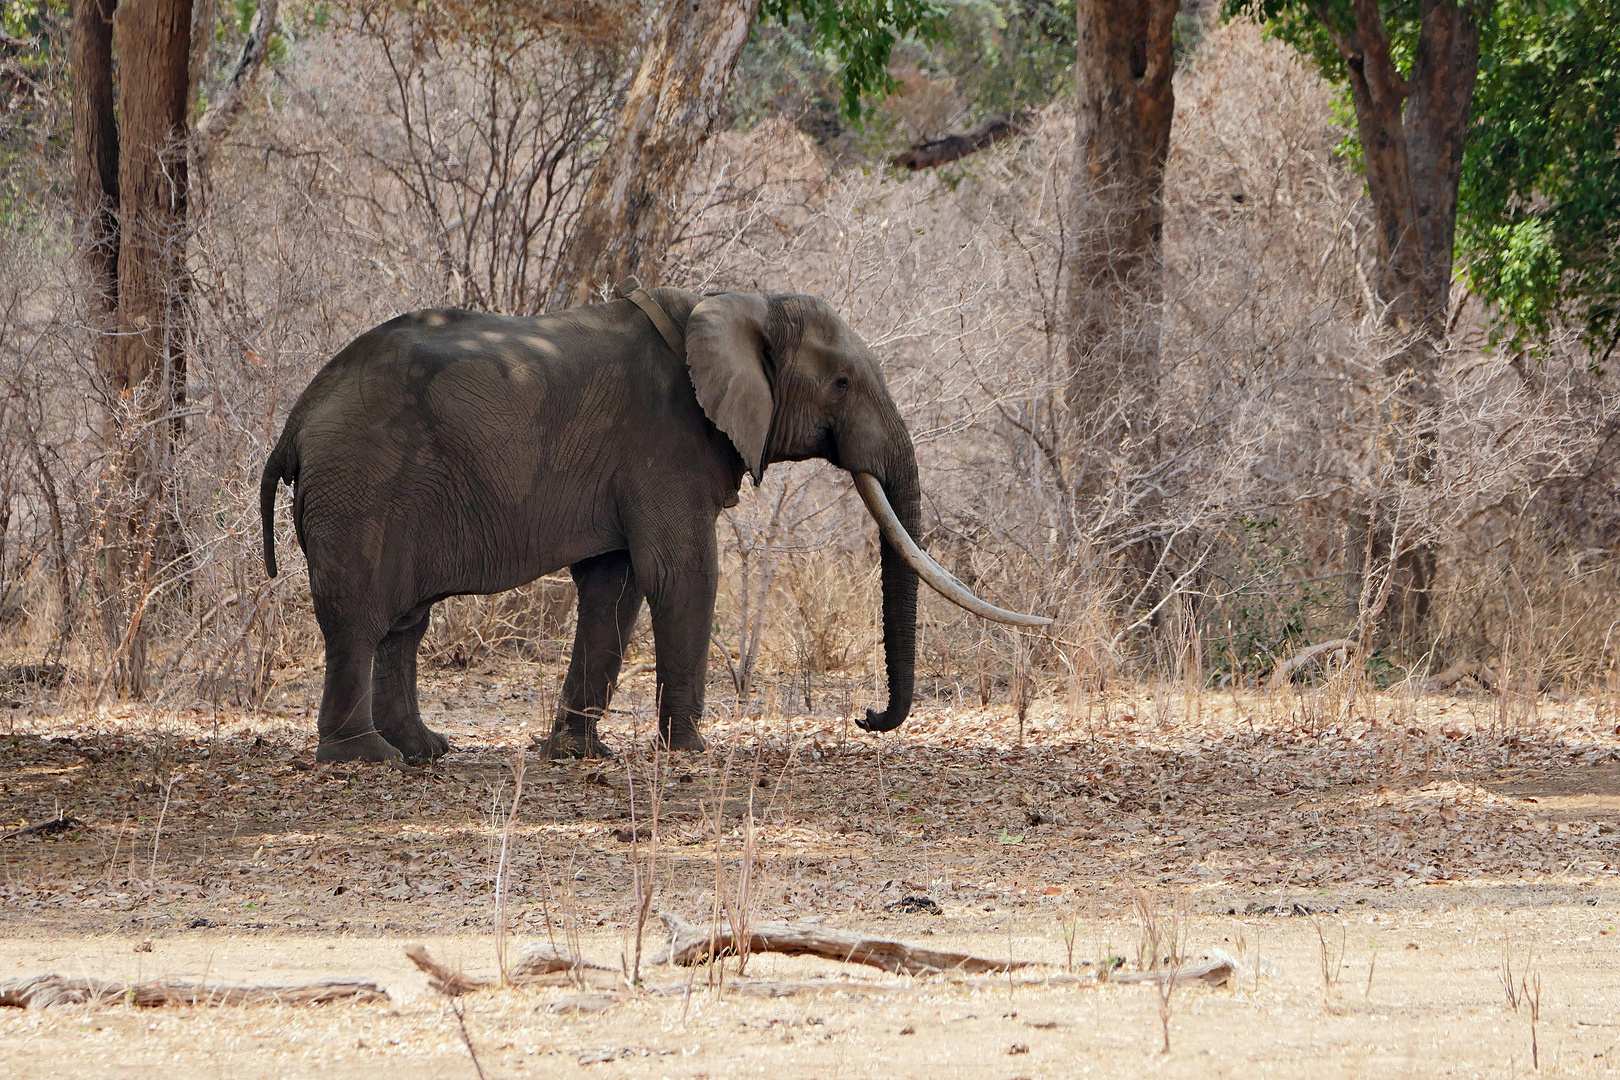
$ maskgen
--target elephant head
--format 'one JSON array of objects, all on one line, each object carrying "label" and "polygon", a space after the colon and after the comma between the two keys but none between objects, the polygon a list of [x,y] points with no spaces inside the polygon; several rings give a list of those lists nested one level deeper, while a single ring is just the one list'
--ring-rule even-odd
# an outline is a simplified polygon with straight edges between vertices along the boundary
[{"label": "elephant head", "polygon": [[757,484],[770,463],[821,457],[851,473],[861,497],[880,527],[884,644],[889,700],[883,713],[868,710],[862,727],[874,731],[892,731],[908,718],[914,689],[916,599],[919,576],[948,599],[981,616],[1018,625],[1048,625],[1052,620],[1009,612],[985,603],[920,550],[914,539],[920,524],[920,492],[915,452],[898,407],[886,387],[877,358],[827,303],[813,297],[724,293],[705,297],[691,310],[686,333],[687,361],[698,399],[711,421],[728,436]]}]

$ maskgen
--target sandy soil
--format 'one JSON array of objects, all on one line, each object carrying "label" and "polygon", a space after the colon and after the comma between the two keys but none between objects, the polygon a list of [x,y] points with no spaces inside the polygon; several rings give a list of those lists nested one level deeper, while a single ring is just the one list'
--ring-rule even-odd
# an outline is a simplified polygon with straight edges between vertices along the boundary
[{"label": "sandy soil", "polygon": [[[20,701],[0,723],[0,833],[62,813],[77,822],[55,834],[0,840],[0,979],[38,974],[259,983],[358,975],[384,984],[391,1003],[304,1008],[0,1010],[0,1054],[12,1076],[478,1076],[461,1024],[486,1076],[1176,1076],[1515,1076],[1532,1071],[1532,1009],[1520,985],[1541,986],[1534,1028],[1540,1072],[1609,1073],[1620,1060],[1620,744],[1605,702],[1548,702],[1510,717],[1494,698],[1380,699],[1348,704],[1325,693],[1215,697],[1158,691],[1038,702],[1021,737],[1004,710],[923,709],[899,736],[877,739],[831,717],[736,716],[715,721],[711,757],[647,761],[645,712],[632,692],[610,735],[625,753],[611,764],[524,762],[524,796],[507,831],[517,753],[537,719],[529,671],[433,675],[424,694],[459,750],[431,770],[312,766],[306,687],[292,686],[279,710],[254,714],[57,709]],[[806,917],[936,947],[1054,964],[1008,976],[908,979],[812,958],[750,957],[748,977],[828,984],[767,1000],[715,987],[716,972],[645,964],[644,985],[680,993],[560,986],[484,992],[460,998],[462,1021],[403,956],[412,941],[467,970],[495,971],[494,895],[504,836],[512,948],[549,937],[609,966],[634,953],[637,867],[655,880],[653,906],[698,919],[741,897],[744,865],[752,918]],[[1051,981],[1070,966],[1083,976],[1105,955],[1142,966],[1140,896],[1166,929],[1179,909],[1182,954],[1223,947],[1246,964],[1233,985],[1179,987],[1170,998],[1168,1056],[1154,987]],[[940,916],[888,910],[908,894],[935,898]],[[660,792],[656,843],[647,836],[653,790]],[[1503,988],[1502,964],[1511,962],[1517,1009]]]}]

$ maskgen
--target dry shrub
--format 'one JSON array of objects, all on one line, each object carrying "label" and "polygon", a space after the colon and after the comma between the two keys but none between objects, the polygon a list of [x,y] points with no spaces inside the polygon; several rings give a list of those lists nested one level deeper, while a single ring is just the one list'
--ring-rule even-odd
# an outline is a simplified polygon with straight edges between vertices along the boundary
[{"label": "dry shrub", "polygon": [[[1373,657],[1374,673],[1395,678],[1469,660],[1492,687],[1511,669],[1529,690],[1610,671],[1608,581],[1612,409],[1573,341],[1552,340],[1532,359],[1493,348],[1476,303],[1460,302],[1443,353],[1445,404],[1435,422],[1440,468],[1432,483],[1412,483],[1400,466],[1410,452],[1389,411],[1400,384],[1384,364],[1405,342],[1384,326],[1371,287],[1375,238],[1360,179],[1341,158],[1330,89],[1249,23],[1219,28],[1182,70],[1168,178],[1165,250],[1168,276],[1162,372],[1152,388],[1152,455],[1088,444],[1086,418],[1065,415],[1060,311],[1070,128],[1062,107],[1050,108],[1033,135],[932,174],[904,176],[852,169],[828,174],[807,138],[782,123],[718,141],[695,192],[684,283],[818,293],[831,299],[880,354],[918,443],[925,487],[926,545],[962,579],[1001,602],[1058,615],[1061,628],[1029,645],[1050,683],[1094,683],[1126,668],[1255,679],[1310,641],[1361,635],[1357,612],[1389,601],[1389,558],[1364,566],[1355,524],[1369,505],[1386,517],[1398,547],[1436,542],[1442,558],[1427,648]],[[934,601],[925,604],[921,673],[936,686],[995,642],[995,686],[1012,683],[1013,639]],[[872,536],[857,503],[845,501],[815,526],[824,536]],[[1130,574],[1124,554],[1146,540],[1160,556],[1151,576]],[[1111,487],[1088,499],[1082,475],[1088,461],[1106,462]],[[789,619],[776,652],[786,654],[801,625]],[[765,504],[747,500],[734,514],[760,516]],[[869,545],[854,566],[872,565]]]},{"label": "dry shrub", "polygon": [[[1150,453],[1088,442],[1088,418],[1069,415],[1062,318],[1071,124],[1060,101],[1022,137],[931,174],[829,165],[806,137],[781,120],[713,138],[695,172],[669,284],[818,293],[842,312],[878,353],[919,448],[927,547],[956,575],[998,603],[1057,616],[1053,633],[1016,638],[929,596],[923,601],[918,671],[922,691],[981,700],[1023,691],[1026,666],[1044,688],[1069,695],[1148,670],[1190,679],[1257,679],[1306,642],[1355,636],[1357,602],[1379,596],[1388,567],[1359,565],[1354,517],[1369,505],[1388,517],[1398,543],[1438,543],[1441,561],[1430,646],[1419,655],[1374,657],[1384,675],[1459,669],[1521,701],[1556,683],[1616,679],[1611,546],[1620,532],[1614,411],[1606,385],[1573,339],[1549,338],[1531,355],[1495,348],[1477,303],[1460,301],[1444,351],[1444,404],[1434,427],[1438,474],[1424,485],[1403,479],[1384,360],[1404,344],[1383,326],[1370,286],[1374,239],[1360,180],[1340,158],[1330,90],[1249,23],[1219,28],[1182,67],[1167,187],[1163,367],[1151,391]],[[300,559],[269,583],[260,568],[255,485],[282,418],[314,371],[357,333],[403,310],[450,302],[523,313],[536,309],[624,79],[632,46],[590,7],[485,7],[464,34],[438,34],[433,13],[353,3],[333,7],[333,25],[297,27],[289,60],[214,166],[210,198],[189,239],[190,383],[181,453],[170,488],[186,551],[154,612],[153,681],[164,700],[258,701],[279,666],[320,654]],[[0,243],[0,644],[15,658],[66,664],[71,694],[96,695],[112,652],[95,627],[101,408],[63,214],[49,204]],[[777,468],[720,523],[725,558],[714,663],[735,693],[807,710],[843,708],[880,689],[876,533],[837,469],[811,463]],[[571,585],[554,578],[499,597],[446,601],[425,646],[429,662],[463,664],[499,652],[554,659],[569,633]],[[276,535],[284,552],[295,546],[284,501]],[[1085,476],[1100,461],[1110,480],[1098,492]],[[1158,554],[1145,572],[1129,563],[1144,546]]]}]

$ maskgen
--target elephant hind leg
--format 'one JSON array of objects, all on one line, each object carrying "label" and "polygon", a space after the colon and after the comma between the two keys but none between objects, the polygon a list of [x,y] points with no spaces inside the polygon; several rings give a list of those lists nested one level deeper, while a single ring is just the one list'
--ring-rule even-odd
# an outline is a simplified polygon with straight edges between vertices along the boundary
[{"label": "elephant hind leg", "polygon": [[449,742],[443,735],[426,727],[421,718],[417,690],[417,651],[430,623],[431,605],[426,605],[403,616],[376,647],[373,674],[372,710],[375,729],[411,763],[416,764],[436,759],[450,750]]},{"label": "elephant hind leg", "polygon": [[400,758],[403,753],[375,730],[372,712],[372,677],[376,640],[347,629],[326,632],[326,660],[323,693],[318,724],[319,740],[317,761],[380,761]]},{"label": "elephant hind leg", "polygon": [[542,747],[548,759],[612,757],[612,753],[598,736],[598,723],[610,703],[626,647],[641,607],[642,595],[627,551],[616,551],[586,559],[569,567],[578,591],[578,617],[570,664],[562,689],[553,730]]}]

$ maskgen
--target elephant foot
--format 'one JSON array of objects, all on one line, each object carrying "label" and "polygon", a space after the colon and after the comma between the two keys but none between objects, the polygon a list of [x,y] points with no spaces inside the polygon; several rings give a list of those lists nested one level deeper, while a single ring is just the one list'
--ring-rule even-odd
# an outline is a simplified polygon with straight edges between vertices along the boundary
[{"label": "elephant foot", "polygon": [[550,760],[613,758],[614,754],[609,747],[598,738],[594,730],[576,730],[558,726],[539,746],[544,757]]},{"label": "elephant foot", "polygon": [[400,731],[390,730],[385,733],[386,740],[400,751],[408,764],[417,765],[428,763],[447,754],[451,748],[449,741],[444,735],[428,728],[418,721],[412,730]]},{"label": "elephant foot", "polygon": [[675,752],[704,753],[707,749],[707,744],[698,731],[695,723],[688,722],[665,725],[661,723],[656,744],[659,749]]},{"label": "elephant foot", "polygon": [[334,739],[330,741],[323,740],[317,750],[316,761],[345,762],[349,761],[370,762],[381,762],[393,759],[400,759],[404,756],[401,751],[375,731],[370,731],[361,734]]}]

